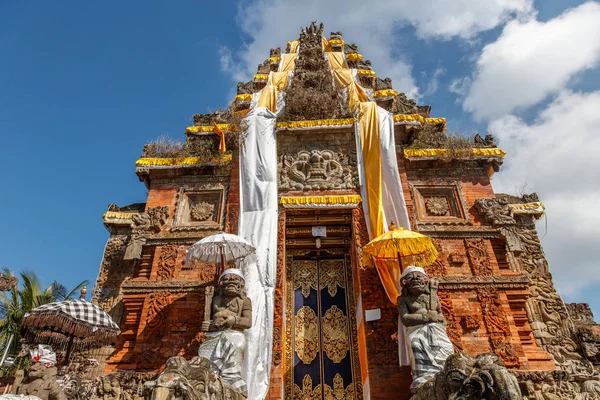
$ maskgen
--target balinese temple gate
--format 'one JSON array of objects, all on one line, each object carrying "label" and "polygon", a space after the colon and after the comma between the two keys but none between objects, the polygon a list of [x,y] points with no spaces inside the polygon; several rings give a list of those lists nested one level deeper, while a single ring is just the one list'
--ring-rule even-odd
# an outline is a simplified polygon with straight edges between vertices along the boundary
[{"label": "balinese temple gate", "polygon": [[[471,357],[490,352],[517,375],[523,394],[536,399],[548,388],[581,394],[596,387],[595,369],[599,357],[584,353],[578,329],[554,287],[534,225],[545,210],[535,194],[519,197],[494,193],[489,179],[499,170],[505,155],[490,136],[469,142],[445,135],[446,120],[431,116],[431,106],[419,105],[394,89],[390,78],[379,79],[370,61],[364,59],[356,44],[346,44],[338,31],[325,38],[322,27],[312,23],[283,51],[275,47],[249,83],[238,83],[236,98],[228,110],[194,116],[194,124],[186,129],[186,142],[178,146],[158,142],[146,144],[135,171],[148,190],[147,202],[121,207],[111,204],[102,219],[110,233],[92,300],[109,313],[122,329],[113,353],[103,361],[106,376],[118,377],[124,392],[138,383],[162,370],[172,356],[195,357],[208,334],[202,329],[217,275],[217,265],[184,262],[186,249],[201,238],[221,232],[238,234],[258,248],[256,257],[242,263],[247,297],[252,301],[252,327],[246,330],[244,373],[250,399],[409,399],[412,376],[405,345],[398,343],[398,311],[396,303],[400,290],[400,271],[397,262],[373,264],[361,251],[370,239],[386,231],[391,223],[433,237],[440,258],[424,270],[438,285],[437,292],[454,351]],[[577,321],[593,327],[592,316]]]}]

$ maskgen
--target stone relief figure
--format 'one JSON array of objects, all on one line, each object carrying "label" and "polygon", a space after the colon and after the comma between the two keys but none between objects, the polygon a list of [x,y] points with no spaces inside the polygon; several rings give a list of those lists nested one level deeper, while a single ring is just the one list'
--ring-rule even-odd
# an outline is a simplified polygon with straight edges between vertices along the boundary
[{"label": "stone relief figure", "polygon": [[[43,400],[67,400],[67,396],[57,382],[57,368],[53,365],[46,366],[43,362],[34,362],[20,384],[16,383],[20,381],[21,377],[16,376],[15,383],[16,388],[18,385],[17,394],[25,396],[35,396]],[[5,395],[5,399],[18,398],[14,396]]]},{"label": "stone relief figure", "polygon": [[242,380],[241,369],[244,355],[246,340],[243,331],[251,327],[252,323],[252,307],[251,300],[245,295],[243,274],[237,269],[227,269],[221,274],[216,292],[213,298],[211,308],[211,321],[203,321],[203,330],[207,332],[205,342],[199,347],[198,355],[211,361],[212,369],[227,383],[242,393],[247,392],[246,383]]},{"label": "stone relief figure", "polygon": [[410,266],[406,268],[401,276],[402,290],[397,302],[402,324],[406,327],[412,355],[411,359],[413,375],[413,381],[410,389],[417,389],[443,369],[445,360],[454,352],[453,346],[447,335],[445,327],[445,319],[442,314],[441,304],[437,295],[437,288],[434,282],[430,282],[423,268]]},{"label": "stone relief figure", "polygon": [[194,357],[189,363],[184,357],[172,357],[167,361],[165,370],[159,376],[156,381],[146,382],[146,387],[152,389],[151,400],[242,400],[247,397],[233,388],[211,369],[211,363],[208,359],[201,357]]},{"label": "stone relief figure", "polygon": [[522,399],[519,383],[516,376],[512,374],[495,354],[490,353],[480,354],[474,359],[466,355],[458,353],[450,355],[446,360],[443,370],[437,373],[434,378],[428,381],[419,388],[410,400],[491,400],[513,400]]},{"label": "stone relief figure", "polygon": [[279,169],[279,185],[281,189],[294,190],[329,189],[347,189],[357,187],[357,179],[358,175],[356,169],[349,164],[348,156],[341,153],[328,150],[314,150],[309,151],[303,150],[297,153],[295,156],[290,154],[281,156],[278,167]]}]

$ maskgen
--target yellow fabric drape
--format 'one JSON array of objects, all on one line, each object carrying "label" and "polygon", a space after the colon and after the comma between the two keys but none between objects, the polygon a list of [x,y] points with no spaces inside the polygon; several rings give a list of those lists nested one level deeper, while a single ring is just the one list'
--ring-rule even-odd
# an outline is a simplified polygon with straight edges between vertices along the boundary
[{"label": "yellow fabric drape", "polygon": [[[470,149],[457,149],[454,156],[460,157],[483,156],[498,156],[503,158],[505,156],[506,152],[498,148],[474,148]],[[449,154],[447,149],[438,148],[434,149],[405,149],[404,152],[405,157],[409,158],[430,157],[434,157],[445,156]]]},{"label": "yellow fabric drape", "polygon": [[360,136],[361,138],[362,152],[365,176],[366,194],[369,207],[369,214],[371,233],[374,238],[385,232],[383,213],[382,192],[381,151],[380,145],[379,124],[377,104],[373,102],[361,102],[358,107]]},{"label": "yellow fabric drape", "polygon": [[329,42],[326,38],[322,36],[322,47],[324,52],[327,52],[331,51],[331,47]]},{"label": "yellow fabric drape", "polygon": [[360,203],[362,200],[361,196],[357,195],[346,195],[348,196],[340,195],[332,195],[330,196],[309,196],[287,197],[281,197],[280,203],[284,205],[309,205],[311,204],[328,205],[353,204]]},{"label": "yellow fabric drape", "polygon": [[295,53],[283,54],[282,59],[282,61],[280,65],[280,72],[288,72],[294,70],[295,66],[295,62],[297,57],[297,53],[293,52]]},{"label": "yellow fabric drape", "polygon": [[348,109],[353,112],[358,108],[360,102],[367,102],[368,100],[366,94],[362,88],[356,83],[352,74],[352,70],[348,69],[335,69],[333,72],[334,80],[338,89],[347,89],[347,95]]},{"label": "yellow fabric drape", "polygon": [[[135,166],[171,166],[188,165],[201,164],[207,161],[203,158],[197,157],[188,157],[184,158],[141,158],[136,161]],[[221,161],[225,162],[229,162],[233,159],[231,153],[213,157],[208,162],[217,162]]]},{"label": "yellow fabric drape", "polygon": [[[214,132],[214,126],[212,125],[202,125],[200,126],[191,126],[186,128],[186,132],[189,133],[209,133]],[[220,130],[225,131],[234,131],[236,130],[234,126],[230,124],[217,124]]]},{"label": "yellow fabric drape", "polygon": [[377,259],[375,264],[377,271],[386,293],[389,299],[393,304],[397,304],[397,299],[401,291],[401,286],[400,282],[401,272],[397,261],[395,260]]},{"label": "yellow fabric drape", "polygon": [[288,44],[290,47],[290,53],[297,53],[298,51],[298,47],[299,41],[297,40],[295,40],[291,42],[288,42]]},{"label": "yellow fabric drape", "polygon": [[331,70],[344,69],[346,68],[346,64],[342,52],[328,52],[327,55],[328,62]]},{"label": "yellow fabric drape", "polygon": [[271,75],[270,80],[270,84],[272,84],[276,86],[279,90],[285,91],[287,88],[289,80],[289,72],[272,72]]},{"label": "yellow fabric drape", "polygon": [[[366,191],[369,208],[369,215],[370,229],[372,237],[377,237],[385,232],[382,195],[382,173],[378,107],[375,102],[360,102],[358,107],[359,125],[361,139]],[[396,303],[399,292],[399,280],[401,272],[398,264],[392,260],[377,260],[375,264],[382,283],[390,301]]]},{"label": "yellow fabric drape", "polygon": [[330,127],[347,126],[351,126],[357,121],[353,118],[348,118],[346,119],[335,119],[319,120],[297,121],[287,121],[277,122],[276,127],[278,129],[305,129],[319,127]]},{"label": "yellow fabric drape", "polygon": [[268,108],[271,112],[275,113],[277,106],[278,90],[276,85],[272,84],[269,84],[261,90],[260,95],[256,107],[264,107]]}]

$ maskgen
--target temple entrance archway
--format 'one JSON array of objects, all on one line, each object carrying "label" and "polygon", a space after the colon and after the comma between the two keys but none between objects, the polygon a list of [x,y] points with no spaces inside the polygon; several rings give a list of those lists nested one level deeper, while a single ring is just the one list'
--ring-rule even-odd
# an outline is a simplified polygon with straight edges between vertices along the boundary
[{"label": "temple entrance archway", "polygon": [[351,215],[349,210],[326,211],[322,210],[295,210],[286,217],[286,324],[288,333],[285,344],[286,363],[285,398],[296,399],[325,399],[329,398],[362,399],[363,395],[358,352],[355,297],[351,251]]}]

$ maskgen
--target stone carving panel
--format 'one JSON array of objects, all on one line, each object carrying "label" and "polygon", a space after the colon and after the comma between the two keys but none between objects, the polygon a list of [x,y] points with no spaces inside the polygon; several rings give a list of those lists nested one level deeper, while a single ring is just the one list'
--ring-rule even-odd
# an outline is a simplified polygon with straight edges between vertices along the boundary
[{"label": "stone carving panel", "polygon": [[463,348],[462,338],[460,326],[460,318],[456,316],[454,310],[451,297],[449,293],[444,291],[438,291],[438,298],[439,298],[443,314],[446,319],[446,331],[450,340],[454,346],[456,352],[462,352]]},{"label": "stone carving panel", "polygon": [[110,314],[115,321],[119,322],[122,314],[122,307],[121,303],[122,295],[121,284],[133,275],[133,265],[123,262],[127,240],[127,235],[111,235],[107,242],[98,277],[94,288],[92,292],[92,302],[98,305],[105,311]]},{"label": "stone carving panel", "polygon": [[489,337],[492,349],[502,360],[508,367],[519,367],[519,361],[511,342],[511,334],[507,317],[502,305],[502,303],[495,289],[485,288],[481,288],[477,290],[477,298],[481,305],[483,318]]},{"label": "stone carving panel", "polygon": [[466,207],[466,201],[462,193],[460,182],[453,182],[449,185],[437,185],[427,182],[412,182],[410,187],[414,201],[417,222],[422,223],[426,222],[447,224],[466,223],[469,221],[469,213]]},{"label": "stone carving panel", "polygon": [[425,207],[428,215],[439,216],[445,216],[450,215],[450,208],[447,197],[432,196],[425,199]]},{"label": "stone carving panel", "polygon": [[591,376],[593,372],[593,365],[582,357],[582,349],[578,344],[572,321],[569,317],[565,304],[556,291],[552,282],[552,278],[532,219],[514,218],[509,206],[509,200],[506,198],[476,199],[476,206],[479,212],[484,218],[501,232],[510,232],[511,237],[506,237],[509,251],[512,255],[511,259],[516,260],[515,269],[522,272],[530,278],[530,297],[527,301],[526,307],[529,320],[536,342],[545,350],[553,356],[555,362],[563,371],[584,376]]},{"label": "stone carving panel", "polygon": [[331,150],[319,150],[315,149],[310,151],[302,150],[295,154],[285,154],[280,157],[278,168],[279,170],[279,188],[285,190],[296,190],[353,189],[358,187],[358,173],[355,165],[350,165],[348,155],[341,152],[335,152]]},{"label": "stone carving panel", "polygon": [[191,204],[190,209],[190,213],[189,217],[191,221],[200,222],[204,222],[209,220],[213,218],[214,213],[215,205],[204,201],[200,201],[195,203]]},{"label": "stone carving panel", "polygon": [[485,240],[481,238],[474,238],[472,239],[465,239],[465,245],[472,271],[477,276],[492,276],[492,267],[489,260]]},{"label": "stone carving panel", "polygon": [[161,281],[171,280],[175,275],[176,264],[178,245],[165,245],[161,247],[160,252],[157,269],[156,280]]}]

